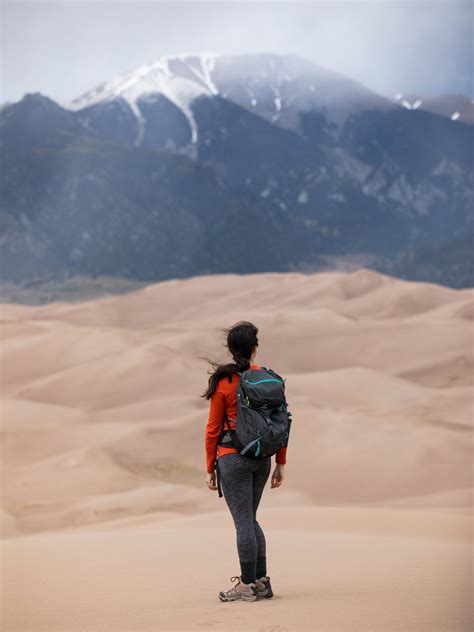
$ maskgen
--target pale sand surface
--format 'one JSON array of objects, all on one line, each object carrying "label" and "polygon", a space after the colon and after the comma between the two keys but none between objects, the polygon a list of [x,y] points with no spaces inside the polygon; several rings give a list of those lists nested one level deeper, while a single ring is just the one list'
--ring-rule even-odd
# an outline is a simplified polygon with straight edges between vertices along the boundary
[{"label": "pale sand surface", "polygon": [[275,598],[254,603],[220,603],[217,599],[218,590],[231,586],[230,576],[238,573],[237,559],[232,547],[234,538],[227,515],[200,517],[195,521],[184,518],[167,522],[148,520],[148,524],[43,534],[7,540],[4,552],[5,572],[8,578],[4,589],[5,629],[12,630],[295,630],[399,630],[428,631],[469,630],[469,550],[467,520],[459,520],[444,514],[400,512],[343,508],[297,508],[261,510],[260,521],[265,526]]},{"label": "pale sand surface", "polygon": [[[350,273],[225,275],[162,282],[122,295],[74,303],[62,302],[39,307],[2,304],[2,630],[66,632],[70,631],[252,630],[282,632],[286,630],[452,632],[471,630],[472,548],[473,290],[454,290],[427,283],[409,283],[364,269]],[[207,383],[205,356],[227,361],[220,329],[244,318],[260,327],[258,361],[286,376],[287,396],[294,419],[284,486],[265,490],[258,516],[267,536],[269,570],[276,598],[255,603],[220,603],[217,591],[231,587],[230,577],[239,573],[234,527],[224,501],[204,487],[204,431],[209,403],[199,397]]]}]

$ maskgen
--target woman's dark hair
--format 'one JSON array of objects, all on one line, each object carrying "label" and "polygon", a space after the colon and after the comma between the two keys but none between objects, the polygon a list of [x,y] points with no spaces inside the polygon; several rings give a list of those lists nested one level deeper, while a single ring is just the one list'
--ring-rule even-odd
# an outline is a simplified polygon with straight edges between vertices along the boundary
[{"label": "woman's dark hair", "polygon": [[210,399],[216,388],[218,381],[222,378],[227,376],[231,382],[230,376],[236,372],[241,372],[249,368],[253,348],[258,345],[258,328],[250,322],[246,321],[241,321],[230,327],[222,330],[227,339],[225,345],[234,359],[234,363],[220,364],[208,358],[202,358],[209,362],[213,367],[213,371],[210,375],[209,380],[208,387],[201,396],[206,399]]}]

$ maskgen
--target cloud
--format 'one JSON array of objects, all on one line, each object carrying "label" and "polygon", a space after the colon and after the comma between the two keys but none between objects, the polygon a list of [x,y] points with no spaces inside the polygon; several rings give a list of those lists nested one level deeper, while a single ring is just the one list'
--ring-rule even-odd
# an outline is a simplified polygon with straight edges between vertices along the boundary
[{"label": "cloud", "polygon": [[472,94],[472,72],[471,43],[472,5],[464,2],[334,2],[177,2],[7,2],[2,5],[2,100],[18,101],[25,92],[39,91],[61,102],[66,102],[104,80],[162,55],[191,51],[210,51],[223,53],[268,52],[297,54],[357,79],[372,89],[385,94],[413,91],[425,94],[453,91]]}]

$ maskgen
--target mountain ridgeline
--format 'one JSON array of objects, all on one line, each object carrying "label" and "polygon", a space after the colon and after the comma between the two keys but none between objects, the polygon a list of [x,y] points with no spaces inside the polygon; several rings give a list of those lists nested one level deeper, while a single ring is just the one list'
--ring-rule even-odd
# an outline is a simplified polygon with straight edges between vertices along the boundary
[{"label": "mountain ridgeline", "polygon": [[2,158],[0,222],[0,279],[19,283],[68,275],[108,275],[150,281],[212,273],[325,270],[336,257],[359,256],[376,269],[396,275],[459,287],[474,286],[474,274],[470,249],[474,233],[473,128],[468,115],[448,116],[437,111],[403,106],[400,101],[385,98],[346,77],[296,57],[269,55],[163,57],[104,83],[65,105],[38,93],[26,94],[20,102],[4,105],[0,111],[0,138]]}]

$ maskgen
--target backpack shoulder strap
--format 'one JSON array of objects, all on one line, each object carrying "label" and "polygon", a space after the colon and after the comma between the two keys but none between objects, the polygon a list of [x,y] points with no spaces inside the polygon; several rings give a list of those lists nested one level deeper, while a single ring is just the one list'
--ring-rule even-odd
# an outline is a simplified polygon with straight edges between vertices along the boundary
[{"label": "backpack shoulder strap", "polygon": [[223,426],[223,430],[221,431],[225,432],[225,427],[227,424],[227,429],[230,433],[231,429],[228,417],[226,412],[224,413]]},{"label": "backpack shoulder strap", "polygon": [[[228,376],[228,382],[231,383],[233,382],[233,376],[234,375],[230,374]],[[242,374],[242,372],[240,371],[235,371],[235,373],[237,373],[240,377]]]}]

